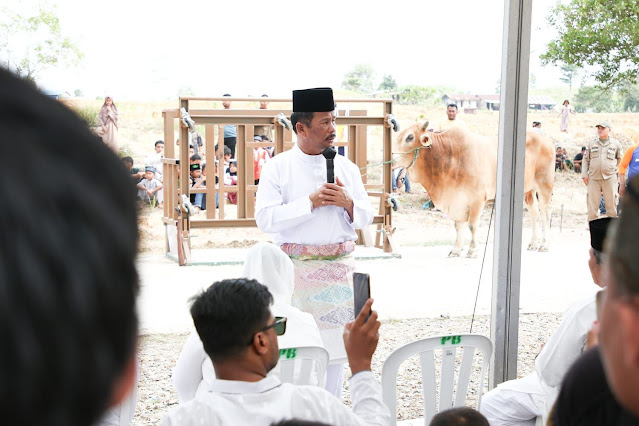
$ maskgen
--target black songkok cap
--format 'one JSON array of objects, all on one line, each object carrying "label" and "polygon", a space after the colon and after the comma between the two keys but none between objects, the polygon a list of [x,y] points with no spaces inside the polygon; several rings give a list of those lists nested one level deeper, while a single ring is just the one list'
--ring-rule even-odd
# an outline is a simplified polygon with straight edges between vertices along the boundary
[{"label": "black songkok cap", "polygon": [[602,252],[604,246],[604,242],[609,226],[613,219],[614,218],[608,217],[601,218],[589,222],[589,226],[591,238],[591,247],[595,250]]},{"label": "black songkok cap", "polygon": [[327,87],[322,88],[316,88],[301,90],[293,90],[293,112],[329,112],[335,110],[335,106],[332,89]]},{"label": "black songkok cap", "polygon": [[196,164],[198,163],[194,164],[191,164],[190,167],[190,171],[202,170],[201,169],[201,168],[200,164]]}]

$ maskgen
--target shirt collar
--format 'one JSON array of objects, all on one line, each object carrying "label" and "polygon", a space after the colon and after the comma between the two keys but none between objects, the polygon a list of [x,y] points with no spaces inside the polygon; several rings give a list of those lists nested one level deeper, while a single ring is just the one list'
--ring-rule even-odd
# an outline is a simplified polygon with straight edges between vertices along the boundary
[{"label": "shirt collar", "polygon": [[293,147],[293,151],[296,157],[300,159],[304,162],[310,164],[325,164],[325,158],[322,154],[314,155],[309,155],[303,152],[296,143]]},{"label": "shirt collar", "polygon": [[257,394],[267,392],[281,385],[280,381],[277,377],[269,376],[257,382],[250,382],[226,380],[215,379],[209,384],[208,391],[225,394]]}]

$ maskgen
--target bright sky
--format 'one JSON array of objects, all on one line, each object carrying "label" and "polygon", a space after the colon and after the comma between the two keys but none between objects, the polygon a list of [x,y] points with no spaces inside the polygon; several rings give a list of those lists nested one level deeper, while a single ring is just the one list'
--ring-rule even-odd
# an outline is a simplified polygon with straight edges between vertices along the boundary
[{"label": "bright sky", "polygon": [[[473,93],[494,93],[500,76],[503,17],[503,0],[418,1],[326,0],[315,2],[296,0],[265,1],[261,0],[192,0],[188,1],[112,0],[100,3],[83,0],[58,0],[48,2],[56,5],[63,31],[77,43],[86,56],[76,68],[42,73],[39,81],[46,88],[72,91],[79,88],[87,95],[100,96],[109,93],[117,99],[163,99],[176,97],[179,88],[190,87],[197,96],[218,96],[226,92],[239,96],[268,94],[272,97],[289,97],[292,89],[322,86],[339,87],[346,72],[359,63],[371,64],[379,81],[383,74],[391,74],[400,85],[411,84],[428,86],[445,85]],[[540,68],[538,57],[552,34],[545,21],[554,0],[534,0],[531,70],[537,77],[537,86],[557,86],[559,73],[555,67]]]}]

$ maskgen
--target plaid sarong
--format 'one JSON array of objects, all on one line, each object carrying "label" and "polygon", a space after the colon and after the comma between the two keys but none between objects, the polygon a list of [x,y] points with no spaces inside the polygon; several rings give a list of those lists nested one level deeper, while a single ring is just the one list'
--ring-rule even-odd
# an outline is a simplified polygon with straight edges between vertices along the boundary
[{"label": "plaid sarong", "polygon": [[310,246],[288,243],[282,245],[281,249],[290,256],[295,268],[295,288],[292,300],[292,305],[301,310],[312,314],[316,321],[325,347],[329,353],[330,361],[343,360],[346,356],[342,337],[344,325],[353,320],[354,316],[352,281],[352,277],[355,267],[354,260],[351,254],[355,247],[355,243],[350,240],[344,243],[319,246]]}]

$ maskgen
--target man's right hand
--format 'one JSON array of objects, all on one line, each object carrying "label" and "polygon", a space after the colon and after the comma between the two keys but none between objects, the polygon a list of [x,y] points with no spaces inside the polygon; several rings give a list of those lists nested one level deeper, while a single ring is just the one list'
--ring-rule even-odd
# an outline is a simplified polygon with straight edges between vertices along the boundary
[{"label": "man's right hand", "polygon": [[584,177],[583,180],[586,186],[587,185],[589,184],[589,177]]},{"label": "man's right hand", "polygon": [[[381,324],[378,320],[377,312],[370,310],[374,300],[369,298],[354,321],[345,325],[343,337],[346,351],[351,371],[353,375],[361,371],[371,371],[371,361],[379,340],[379,329]],[[370,318],[367,316],[371,312]]]},{"label": "man's right hand", "polygon": [[309,195],[309,199],[310,199],[313,205],[313,209],[320,207],[322,203],[320,196],[321,191],[321,187],[319,190]]}]

